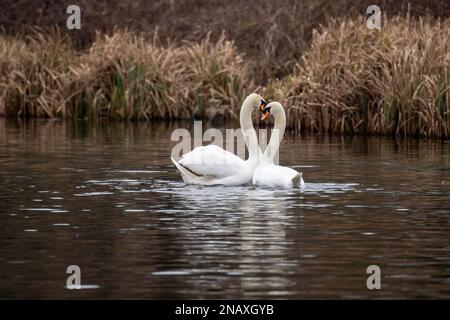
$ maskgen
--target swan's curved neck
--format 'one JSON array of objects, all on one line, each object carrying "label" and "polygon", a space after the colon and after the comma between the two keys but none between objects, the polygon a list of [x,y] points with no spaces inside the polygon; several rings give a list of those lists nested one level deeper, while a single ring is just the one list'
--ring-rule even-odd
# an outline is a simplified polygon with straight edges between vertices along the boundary
[{"label": "swan's curved neck", "polygon": [[284,135],[285,131],[286,123],[286,115],[284,110],[281,106],[274,115],[275,119],[274,127],[272,131],[270,140],[264,153],[265,158],[269,163],[273,163],[274,159]]},{"label": "swan's curved neck", "polygon": [[249,151],[249,161],[257,161],[258,157],[258,152],[259,148],[258,143],[256,132],[254,129],[251,117],[252,112],[254,107],[252,101],[249,97],[245,99],[240,112],[240,124],[244,140],[247,147]]}]

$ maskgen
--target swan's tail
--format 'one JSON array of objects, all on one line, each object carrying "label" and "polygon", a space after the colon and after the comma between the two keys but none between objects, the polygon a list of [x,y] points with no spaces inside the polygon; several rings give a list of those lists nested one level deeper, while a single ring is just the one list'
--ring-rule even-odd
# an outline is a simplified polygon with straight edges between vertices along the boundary
[{"label": "swan's tail", "polygon": [[171,158],[171,159],[173,163],[180,172],[183,180],[186,184],[198,184],[209,185],[213,184],[213,179],[214,181],[215,177],[209,176],[199,176],[183,166],[172,157]]},{"label": "swan's tail", "polygon": [[302,172],[298,173],[292,178],[292,183],[295,188],[304,188],[305,185],[303,180],[302,177]]},{"label": "swan's tail", "polygon": [[173,163],[179,171],[181,174],[182,178],[185,183],[190,183],[190,180],[192,180],[196,178],[198,176],[195,176],[195,175],[180,164],[172,157],[171,158],[171,159]]}]

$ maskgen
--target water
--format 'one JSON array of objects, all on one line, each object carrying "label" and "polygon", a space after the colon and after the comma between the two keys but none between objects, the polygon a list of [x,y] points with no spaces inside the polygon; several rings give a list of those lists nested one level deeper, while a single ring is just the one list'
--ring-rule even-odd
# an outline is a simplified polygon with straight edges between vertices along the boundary
[{"label": "water", "polygon": [[[170,142],[170,132],[180,124],[102,123],[94,126],[81,122],[74,124],[57,121],[21,121],[0,119],[0,298],[385,298],[450,298],[450,143],[439,141],[395,141],[386,138],[286,137],[281,150],[281,163],[303,171],[307,190],[288,190],[252,187],[213,187],[185,186],[168,158],[174,142]],[[77,265],[81,268],[82,290],[65,290],[68,265]],[[378,265],[381,269],[381,290],[367,290],[368,265]]]}]

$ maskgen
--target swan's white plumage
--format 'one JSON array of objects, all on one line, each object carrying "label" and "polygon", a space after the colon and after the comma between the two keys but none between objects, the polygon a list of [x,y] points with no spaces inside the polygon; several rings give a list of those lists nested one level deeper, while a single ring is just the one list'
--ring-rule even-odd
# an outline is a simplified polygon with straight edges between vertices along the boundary
[{"label": "swan's white plumage", "polygon": [[304,188],[304,182],[302,177],[302,173],[288,167],[271,164],[263,164],[256,167],[253,177],[253,184],[262,186],[275,187],[285,187]]},{"label": "swan's white plumage", "polygon": [[172,158],[172,160],[179,170],[185,183],[190,184],[217,185],[215,184],[234,185],[238,185],[251,182],[254,166],[253,165],[230,152],[223,149],[215,145],[209,145],[196,148],[192,151],[186,154],[177,162]]},{"label": "swan's white plumage", "polygon": [[250,94],[245,100],[242,106],[240,117],[241,128],[247,148],[249,149],[249,159],[245,161],[232,153],[221,148],[215,145],[201,146],[182,156],[178,163],[175,159],[171,158],[174,164],[180,172],[185,183],[191,184],[214,185],[218,184],[227,185],[238,185],[251,183],[254,170],[257,164],[257,158],[260,152],[257,142],[256,134],[251,119],[251,114],[253,110],[257,110],[263,100],[258,94]]},{"label": "swan's white plumage", "polygon": [[271,113],[275,118],[274,130],[276,134],[272,134],[270,141],[264,153],[258,148],[256,134],[251,121],[251,113],[253,109],[257,109],[262,98],[256,94],[251,94],[245,100],[242,107],[240,116],[241,128],[249,153],[249,159],[245,161],[234,154],[215,145],[201,146],[182,156],[178,162],[171,158],[174,164],[180,172],[185,183],[190,184],[213,185],[239,185],[250,183],[263,186],[276,187],[304,187],[302,173],[290,168],[273,164],[274,158],[284,134],[286,123],[286,116],[282,105],[276,101],[265,106],[272,109]]},{"label": "swan's white plumage", "polygon": [[252,179],[252,183],[256,185],[274,187],[287,187],[304,188],[304,182],[302,177],[302,173],[288,167],[273,164],[275,155],[283,138],[286,125],[286,116],[282,105],[278,102],[271,102],[266,107],[275,118],[274,129],[270,140],[263,155],[255,169]]},{"label": "swan's white plumage", "polygon": [[189,168],[190,170],[199,175],[212,175],[221,178],[240,173],[243,170],[247,169],[247,166],[244,160],[230,152],[223,149],[215,145],[196,147],[194,150],[182,156],[179,162],[182,165]]}]

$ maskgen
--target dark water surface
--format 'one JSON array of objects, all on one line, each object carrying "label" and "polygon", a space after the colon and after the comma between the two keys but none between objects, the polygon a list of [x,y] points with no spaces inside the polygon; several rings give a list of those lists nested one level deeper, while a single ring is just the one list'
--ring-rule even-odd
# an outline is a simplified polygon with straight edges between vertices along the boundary
[{"label": "dark water surface", "polygon": [[[81,122],[75,125],[58,121],[39,121],[23,122],[0,118],[0,298],[394,298],[450,298],[450,142],[417,140],[397,142],[386,138],[286,137],[281,150],[281,163],[303,171],[307,190],[278,190],[250,186],[234,187],[213,187],[185,186],[169,158],[174,142],[170,142],[170,134],[178,125],[136,123],[101,124],[94,126]],[[82,290],[65,290],[68,265],[80,265],[82,276]],[[377,264],[381,269],[381,290],[368,290],[366,267]]]}]

